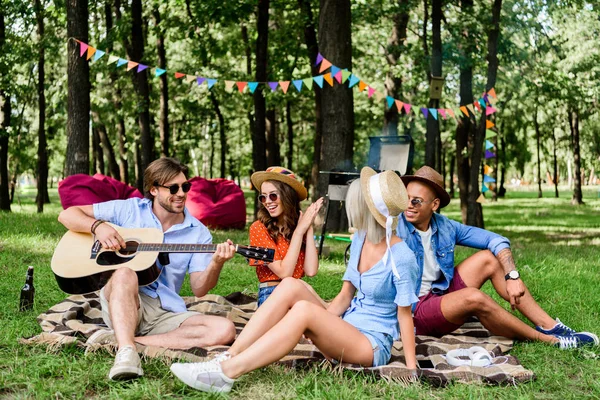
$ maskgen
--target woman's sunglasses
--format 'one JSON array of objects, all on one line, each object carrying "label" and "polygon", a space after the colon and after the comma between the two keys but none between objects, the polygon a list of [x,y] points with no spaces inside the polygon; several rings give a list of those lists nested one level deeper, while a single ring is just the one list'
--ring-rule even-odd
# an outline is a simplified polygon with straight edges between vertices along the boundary
[{"label": "woman's sunglasses", "polygon": [[[274,192],[275,193],[270,193],[268,196],[269,200],[273,202],[278,201],[276,200],[280,197],[279,196],[278,194]],[[267,200],[267,195],[262,194],[258,196],[259,201],[263,204],[265,204]]]},{"label": "woman's sunglasses", "polygon": [[[178,193],[179,191],[180,186],[179,184],[175,184],[168,186],[158,184],[158,182],[154,182],[154,186],[159,187],[161,187],[169,189],[170,194],[174,195]],[[189,192],[191,188],[192,184],[189,182],[184,182],[181,186],[182,191],[185,193]]]}]

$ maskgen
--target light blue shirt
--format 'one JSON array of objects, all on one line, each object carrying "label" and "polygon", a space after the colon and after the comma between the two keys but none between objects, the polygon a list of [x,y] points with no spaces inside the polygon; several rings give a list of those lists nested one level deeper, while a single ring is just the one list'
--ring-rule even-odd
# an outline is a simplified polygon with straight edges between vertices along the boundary
[{"label": "light blue shirt", "polygon": [[403,241],[395,244],[390,248],[399,275],[399,279],[394,275],[391,264],[391,257],[385,266],[382,259],[366,272],[359,274],[358,267],[361,253],[366,237],[366,232],[360,231],[354,235],[350,250],[350,259],[343,280],[351,282],[357,291],[348,309],[342,317],[345,321],[362,330],[385,333],[392,336],[396,341],[399,337],[399,328],[397,316],[397,307],[410,306],[418,301],[417,293],[418,289],[417,284],[419,269],[414,254]]},{"label": "light blue shirt", "polygon": [[[185,304],[179,293],[187,273],[204,271],[211,261],[212,253],[169,253],[170,263],[163,267],[157,259],[157,265],[163,270],[157,280],[149,286],[140,287],[141,292],[153,298],[159,298],[163,309],[175,312],[186,312]],[[94,218],[105,220],[124,228],[156,228],[162,230],[162,225],[152,210],[152,201],[148,199],[131,198],[126,200],[117,200],[93,204]],[[184,211],[185,218],[182,223],[173,226],[164,233],[163,243],[176,244],[180,243],[189,244],[212,244],[212,235],[203,224],[190,214],[186,207]]]}]

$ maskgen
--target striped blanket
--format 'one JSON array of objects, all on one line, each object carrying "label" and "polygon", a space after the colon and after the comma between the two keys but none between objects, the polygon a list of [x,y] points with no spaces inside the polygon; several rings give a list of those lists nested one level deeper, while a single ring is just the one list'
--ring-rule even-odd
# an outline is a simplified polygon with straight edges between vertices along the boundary
[{"label": "striped blanket", "polygon": [[[505,354],[512,348],[512,341],[504,337],[494,336],[478,322],[468,322],[460,329],[449,335],[438,338],[426,336],[417,336],[417,358],[430,360],[435,368],[422,369],[422,379],[440,387],[451,381],[470,383],[476,382],[494,384],[516,384],[529,381],[535,378],[533,372],[524,368],[516,357]],[[43,332],[37,336],[20,339],[23,344],[45,344],[57,349],[66,344],[75,344],[91,352],[103,347],[110,352],[114,352],[114,346],[90,346],[85,343],[86,339],[96,331],[105,327],[102,319],[99,299],[96,293],[80,296],[71,296],[37,317]],[[189,309],[211,315],[223,316],[233,321],[239,334],[256,309],[255,299],[238,292],[225,297],[214,295],[208,295],[201,298],[188,297],[184,298]],[[202,361],[216,353],[227,350],[228,346],[215,346],[207,348],[194,348],[186,350],[172,350],[138,344],[138,351],[146,357],[157,357],[190,361]],[[487,367],[451,366],[446,362],[445,354],[450,350],[460,348],[469,348],[473,346],[481,346],[494,354],[493,363]],[[366,368],[349,364],[341,364],[345,368],[369,372],[381,377],[402,380],[408,379],[409,372],[405,365],[401,341],[396,341],[393,346],[391,362],[385,366]],[[311,363],[324,361],[324,357],[311,342],[302,340],[291,352],[280,360],[280,364],[295,367]]]}]

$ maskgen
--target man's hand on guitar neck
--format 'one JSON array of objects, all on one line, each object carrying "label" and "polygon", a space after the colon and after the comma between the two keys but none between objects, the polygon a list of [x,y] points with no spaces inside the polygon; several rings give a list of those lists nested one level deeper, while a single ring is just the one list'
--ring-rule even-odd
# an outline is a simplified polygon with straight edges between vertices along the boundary
[{"label": "man's hand on guitar neck", "polygon": [[227,241],[219,244],[217,244],[217,248],[212,257],[212,261],[217,264],[222,266],[225,262],[231,259],[235,255],[236,251],[235,245],[233,243],[229,238]]},{"label": "man's hand on guitar neck", "polygon": [[100,243],[104,249],[107,249],[115,251],[126,247],[126,243],[119,233],[111,226],[105,223],[102,223],[96,227],[95,232],[96,238]]}]

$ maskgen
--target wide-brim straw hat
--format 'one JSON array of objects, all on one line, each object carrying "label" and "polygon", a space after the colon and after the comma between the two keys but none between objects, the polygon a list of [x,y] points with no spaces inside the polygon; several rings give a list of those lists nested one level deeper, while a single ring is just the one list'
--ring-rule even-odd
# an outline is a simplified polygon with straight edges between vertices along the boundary
[{"label": "wide-brim straw hat", "polygon": [[[379,174],[380,201],[384,203],[390,215],[395,218],[391,229],[396,229],[398,219],[396,218],[408,207],[408,196],[406,188],[399,176],[394,171],[386,170]],[[378,173],[369,167],[365,167],[361,169],[360,178],[361,186],[365,201],[371,213],[375,218],[379,224],[385,228],[387,216],[383,214],[380,208],[375,204],[374,195],[371,190],[371,178]]]},{"label": "wide-brim straw hat", "polygon": [[255,172],[251,177],[252,183],[257,190],[260,191],[262,184],[266,181],[277,181],[285,183],[294,189],[297,194],[300,201],[307,199],[307,190],[297,179],[293,171],[279,166],[273,166],[264,171]]},{"label": "wide-brim straw hat", "polygon": [[447,206],[450,202],[450,196],[444,188],[444,181],[442,176],[434,169],[428,166],[423,166],[412,175],[406,175],[401,178],[405,185],[408,185],[412,181],[419,181],[424,183],[431,187],[435,191],[436,195],[440,200],[440,208]]}]

